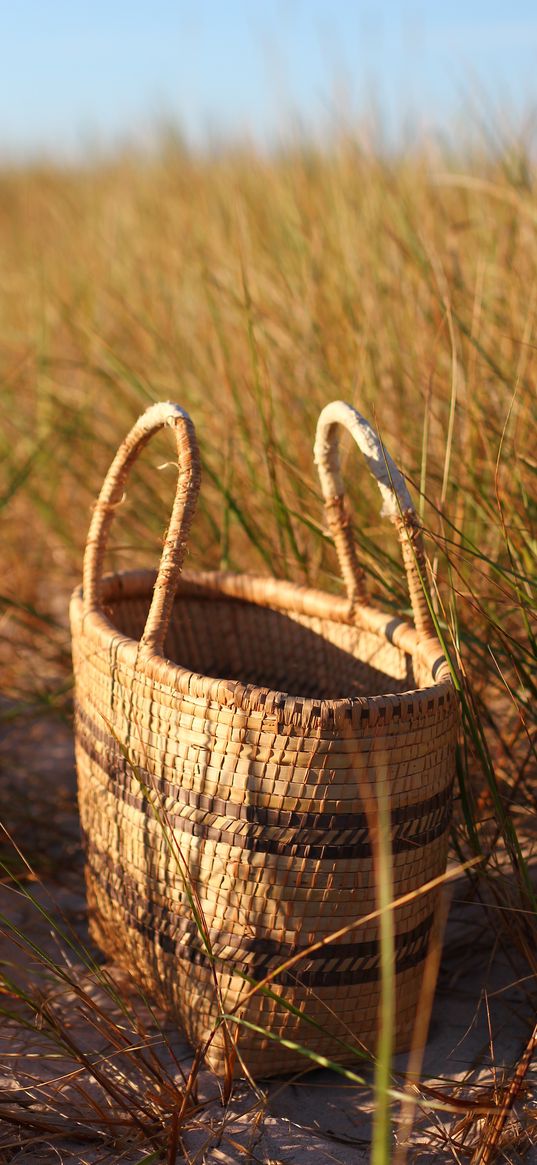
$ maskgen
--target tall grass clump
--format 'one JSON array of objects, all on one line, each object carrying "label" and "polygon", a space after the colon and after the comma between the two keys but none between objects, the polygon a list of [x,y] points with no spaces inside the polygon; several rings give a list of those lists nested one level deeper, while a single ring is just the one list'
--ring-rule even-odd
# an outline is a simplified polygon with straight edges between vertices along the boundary
[{"label": "tall grass clump", "polygon": [[[3,530],[1,657],[4,681],[3,719],[42,711],[69,716],[70,676],[66,610],[69,592],[79,578],[83,545],[93,502],[113,451],[139,412],[155,399],[176,399],[194,417],[204,459],[204,480],[190,554],[202,566],[269,572],[337,591],[341,585],[323,525],[311,451],[318,412],[330,398],[345,398],[370,416],[411,482],[426,534],[434,618],[459,690],[462,726],[453,843],[456,859],[468,864],[472,893],[484,903],[509,957],[523,959],[530,985],[537,972],[536,901],[530,863],[535,799],[537,662],[536,575],[537,177],[529,151],[478,145],[460,157],[432,146],[388,159],[345,134],[323,149],[304,143],[267,155],[248,147],[201,157],[168,142],[152,159],[132,155],[88,169],[29,168],[0,174],[0,379],[4,422],[0,442],[0,502]],[[113,568],[154,563],[168,515],[174,472],[166,443],[137,467],[137,481],[122,505],[121,530],[110,556]],[[376,494],[350,450],[346,472],[360,550],[372,593],[383,605],[410,613],[398,548],[379,516]],[[494,1113],[484,1119],[479,1161],[490,1160],[511,1102],[507,1084]],[[387,1157],[386,1111],[374,1151],[379,1162]],[[389,854],[384,857],[383,903],[389,888]],[[385,1097],[389,1072],[378,1074]]]}]

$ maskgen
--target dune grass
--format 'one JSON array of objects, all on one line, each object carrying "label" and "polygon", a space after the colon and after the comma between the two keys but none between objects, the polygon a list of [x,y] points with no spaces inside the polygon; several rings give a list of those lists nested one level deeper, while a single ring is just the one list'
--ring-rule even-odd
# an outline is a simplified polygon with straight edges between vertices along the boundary
[{"label": "dune grass", "polygon": [[[343,135],[322,151],[303,142],[270,157],[246,148],[197,157],[169,139],[156,154],[73,170],[45,167],[0,173],[0,377],[3,423],[0,439],[0,501],[3,563],[0,652],[5,697],[0,716],[69,715],[71,687],[66,610],[70,589],[79,581],[82,551],[93,501],[118,441],[150,401],[172,398],[189,410],[195,421],[204,460],[202,497],[192,536],[191,564],[268,572],[336,591],[341,589],[332,548],[326,537],[311,451],[318,412],[330,398],[346,398],[368,416],[407,475],[425,528],[435,619],[459,687],[463,727],[458,758],[458,803],[452,840],[457,859],[480,858],[469,870],[473,891],[491,905],[504,942],[519,951],[533,977],[537,971],[536,901],[528,860],[535,799],[537,660],[536,579],[537,537],[537,408],[536,404],[537,210],[534,169],[522,146],[495,150],[484,145],[461,157],[431,148],[387,159]],[[165,441],[142,460],[116,523],[111,568],[153,564],[158,554],[175,480]],[[353,449],[347,450],[346,473],[361,554],[374,600],[395,611],[409,611],[396,539],[380,517],[377,495]],[[389,1159],[387,1106],[375,1143],[376,1162]],[[390,1031],[378,1077],[387,1096]],[[497,1130],[498,1113],[484,1127],[482,1153]]]}]

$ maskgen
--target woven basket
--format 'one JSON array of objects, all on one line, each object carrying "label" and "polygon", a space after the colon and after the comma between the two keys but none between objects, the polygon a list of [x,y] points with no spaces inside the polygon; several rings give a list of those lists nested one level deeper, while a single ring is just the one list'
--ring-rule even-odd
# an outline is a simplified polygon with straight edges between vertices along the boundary
[{"label": "woven basket", "polygon": [[[295,1042],[342,1063],[350,1061],[353,1043],[375,1047],[380,986],[379,931],[375,869],[377,806],[390,804],[394,897],[406,899],[394,910],[398,1047],[409,1043],[436,904],[436,889],[420,889],[445,871],[457,725],[456,696],[433,626],[423,588],[426,573],[419,527],[403,478],[366,421],[351,406],[335,401],[320,414],[315,451],[330,526],[349,597],[343,598],[275,579],[225,573],[180,573],[200,480],[199,456],[192,421],[175,403],[155,404],[138,421],[115,456],[94,511],[85,552],[83,584],[72,596],[71,617],[76,688],[76,749],[92,934],[106,953],[128,968],[153,995],[178,1016],[195,1046],[204,1046],[209,1064],[221,1071],[231,1038],[239,1037],[236,1070],[265,1076],[306,1066]],[[174,431],[178,456],[178,487],[158,573],[141,571],[101,576],[107,535],[131,465],[152,434],[166,425]],[[358,561],[339,471],[337,425],[348,427],[379,482],[386,513],[398,526],[416,626],[372,607]],[[218,1023],[224,1013],[246,1022]],[[251,985],[268,978],[263,992]]]}]

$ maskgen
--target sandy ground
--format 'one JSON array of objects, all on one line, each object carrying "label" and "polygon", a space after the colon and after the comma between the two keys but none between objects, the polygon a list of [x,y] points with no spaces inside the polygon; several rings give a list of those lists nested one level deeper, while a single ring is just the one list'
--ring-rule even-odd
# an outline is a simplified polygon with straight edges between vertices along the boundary
[{"label": "sandy ground", "polygon": [[[472,1095],[487,1095],[511,1076],[530,1033],[532,1021],[528,982],[516,982],[522,972],[511,952],[502,950],[487,913],[471,899],[469,883],[462,877],[455,884],[429,1038],[422,1069],[423,1079],[449,1095],[471,1084]],[[72,747],[69,727],[48,720],[4,728],[0,745],[3,818],[24,853],[32,856],[42,881],[28,884],[37,906],[5,884],[0,886],[0,912],[59,960],[62,946],[39,905],[71,926],[82,940],[87,942],[82,859],[79,840]],[[324,1070],[297,1079],[271,1081],[258,1096],[241,1082],[224,1112],[219,1097],[218,1084],[208,1071],[201,1074],[201,1093],[208,1103],[183,1137],[186,1159],[199,1164],[249,1162],[270,1165],[361,1165],[370,1159],[370,1093]],[[81,1121],[81,1099],[66,1085],[61,1103],[66,1116],[64,1137],[38,1132],[23,1144],[15,1130],[0,1119],[0,1164],[111,1165],[112,1161],[132,1165],[158,1161],[146,1148],[116,1141],[114,1146],[77,1139],[75,1120]],[[0,1111],[19,1097],[18,1086],[31,1075],[34,1097],[51,1076],[61,1076],[62,1064],[44,1059],[40,1030],[22,1032],[6,1022],[0,1032]],[[408,1161],[469,1161],[476,1125],[465,1147],[457,1150],[446,1141],[462,1117],[419,1110],[417,1114]],[[537,1162],[537,1150],[526,1133],[516,1139],[532,1110],[537,1121],[537,1063],[530,1068],[518,1111],[522,1124],[515,1122],[496,1160]],[[28,972],[27,960],[6,936],[5,922],[0,925],[0,961],[14,978]],[[187,1070],[192,1053],[179,1032],[166,1029],[180,1065]],[[73,1030],[85,1038],[75,1000],[67,994],[63,1006]],[[405,1072],[405,1057],[397,1057],[394,1072]],[[10,846],[0,842],[2,861],[9,860]],[[76,953],[66,954],[76,965]],[[43,972],[29,969],[36,978]]]}]

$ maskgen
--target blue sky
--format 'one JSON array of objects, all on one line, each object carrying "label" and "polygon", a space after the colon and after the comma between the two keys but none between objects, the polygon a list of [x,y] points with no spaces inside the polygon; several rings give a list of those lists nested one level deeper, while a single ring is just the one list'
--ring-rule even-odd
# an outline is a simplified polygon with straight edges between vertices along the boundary
[{"label": "blue sky", "polygon": [[483,105],[499,114],[537,104],[537,2],[461,0],[285,0],[129,0],[90,0],[0,0],[0,155],[19,157],[42,152],[68,156],[96,145],[107,147],[123,141],[149,141],[157,123],[171,121],[181,126],[187,138],[196,143],[221,134],[235,138],[247,133],[264,142],[281,138],[296,121],[329,133],[344,109],[356,117],[374,101],[383,112],[393,134],[406,125],[425,129],[446,123],[453,114]]}]

